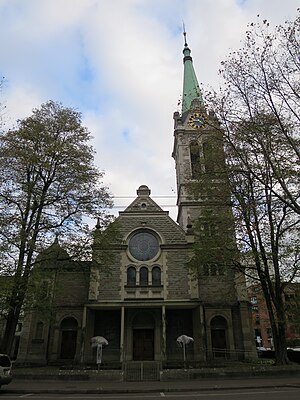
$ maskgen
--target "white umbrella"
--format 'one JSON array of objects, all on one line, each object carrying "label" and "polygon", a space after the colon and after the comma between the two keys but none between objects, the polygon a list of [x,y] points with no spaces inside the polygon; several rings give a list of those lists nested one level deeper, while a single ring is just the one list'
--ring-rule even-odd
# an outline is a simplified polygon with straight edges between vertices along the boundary
[{"label": "white umbrella", "polygon": [[98,366],[98,371],[99,369],[99,367],[102,361],[102,352],[103,346],[109,345],[108,344],[108,340],[101,336],[96,336],[91,338],[91,346],[97,348],[97,355],[96,362]]},{"label": "white umbrella", "polygon": [[192,342],[194,342],[194,339],[193,338],[186,335],[182,335],[180,336],[175,340],[181,345],[186,345]]},{"label": "white umbrella", "polygon": [[194,340],[193,338],[186,335],[180,335],[176,340],[178,344],[182,347],[183,347],[183,353],[184,365],[186,361],[186,345],[194,342]]},{"label": "white umbrella", "polygon": [[108,345],[108,340],[101,336],[96,336],[91,338],[91,346],[93,347],[97,347],[99,345],[104,345],[104,346]]}]

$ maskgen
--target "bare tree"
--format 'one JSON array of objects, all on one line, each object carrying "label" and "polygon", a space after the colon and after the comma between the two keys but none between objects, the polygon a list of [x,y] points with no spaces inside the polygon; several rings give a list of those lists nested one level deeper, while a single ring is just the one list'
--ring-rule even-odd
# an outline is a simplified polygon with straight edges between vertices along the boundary
[{"label": "bare tree", "polygon": [[[286,286],[299,277],[299,251],[300,173],[300,98],[299,94],[300,82],[300,17],[298,13],[297,18],[278,27],[272,33],[266,20],[250,25],[243,48],[230,54],[227,60],[222,63],[221,74],[226,84],[219,94],[211,97],[211,106],[218,117],[225,142],[230,182],[240,250],[242,254],[238,267],[253,278],[259,278],[268,309],[273,336],[277,364],[288,363],[285,334],[287,323],[283,297]],[[245,264],[241,261],[247,258],[253,260]]]},{"label": "bare tree", "polygon": [[[222,68],[220,72],[225,82],[225,87],[222,91],[222,95],[214,105],[214,109],[218,116],[225,130],[226,139],[235,149],[245,168],[249,170],[251,166],[243,156],[243,147],[235,144],[244,141],[248,151],[261,155],[268,162],[277,183],[272,189],[273,193],[289,207],[299,214],[300,210],[299,198],[300,194],[299,175],[300,151],[300,30],[300,17],[298,9],[298,17],[293,21],[287,21],[284,26],[276,27],[275,32],[271,32],[267,21],[251,24],[250,29],[246,34],[246,40],[243,48],[229,55],[228,60],[222,63]],[[256,174],[256,178],[260,179],[261,174]],[[266,128],[270,134],[265,135]]]}]

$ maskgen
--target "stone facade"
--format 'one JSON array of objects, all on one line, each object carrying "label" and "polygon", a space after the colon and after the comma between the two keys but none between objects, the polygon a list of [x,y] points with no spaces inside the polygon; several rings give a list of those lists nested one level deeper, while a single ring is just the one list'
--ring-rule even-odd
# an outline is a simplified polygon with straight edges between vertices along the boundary
[{"label": "stone facade", "polygon": [[[202,363],[215,357],[250,357],[254,355],[249,316],[248,303],[239,298],[233,274],[206,276],[198,281],[189,273],[187,263],[193,251],[194,236],[182,229],[152,200],[147,185],[138,188],[136,200],[115,220],[122,238],[121,242],[112,245],[109,264],[99,267],[98,263],[51,262],[49,257],[38,267],[44,269],[44,276],[50,287],[49,299],[52,303],[51,314],[33,311],[25,317],[17,362],[36,363],[61,363],[72,362],[88,364],[95,363],[96,354],[90,343],[92,336],[103,336],[109,343],[103,354],[104,362],[112,367],[136,360],[155,360],[165,365],[182,361],[182,349],[178,345],[176,339],[183,334],[194,338],[194,342],[187,346],[186,356],[190,363]],[[103,250],[99,244],[102,233],[95,228],[94,236],[93,259],[98,260]],[[51,247],[57,260],[60,251],[57,243]]]}]

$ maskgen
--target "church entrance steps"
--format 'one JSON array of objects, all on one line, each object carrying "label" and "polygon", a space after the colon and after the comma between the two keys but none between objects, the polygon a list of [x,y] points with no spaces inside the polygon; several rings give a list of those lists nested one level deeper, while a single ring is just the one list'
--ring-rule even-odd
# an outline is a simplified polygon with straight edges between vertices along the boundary
[{"label": "church entrance steps", "polygon": [[156,361],[133,361],[124,363],[124,380],[129,381],[159,381],[160,379],[161,363]]}]

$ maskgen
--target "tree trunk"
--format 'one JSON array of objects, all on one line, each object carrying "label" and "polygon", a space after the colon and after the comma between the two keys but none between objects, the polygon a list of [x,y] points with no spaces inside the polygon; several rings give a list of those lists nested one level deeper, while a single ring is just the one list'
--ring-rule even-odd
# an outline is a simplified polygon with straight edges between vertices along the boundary
[{"label": "tree trunk", "polygon": [[289,360],[287,354],[286,331],[286,326],[284,312],[281,308],[277,312],[277,335],[274,335],[275,358],[277,366],[278,365],[284,365],[289,364]]},{"label": "tree trunk", "polygon": [[21,264],[24,260],[25,251],[22,251],[19,257],[19,265],[18,270],[15,276],[15,280],[10,299],[9,304],[9,310],[7,318],[6,323],[4,334],[1,343],[0,351],[7,354],[12,355],[12,350],[14,342],[15,334],[20,314],[24,301],[27,289],[28,279],[29,279],[30,265],[32,256],[32,252],[28,255],[25,266],[23,275],[21,277]]},{"label": "tree trunk", "polygon": [[17,303],[15,299],[12,299],[10,303],[10,310],[7,318],[6,325],[3,337],[1,343],[0,352],[5,354],[12,355],[13,346],[14,342],[16,328],[18,323],[21,307],[21,303],[15,304]]},{"label": "tree trunk", "polygon": [[274,343],[275,361],[277,365],[285,365],[289,363],[287,355],[286,336],[286,323],[284,307],[282,300],[282,293],[276,297],[276,308],[272,298],[271,292],[272,290],[272,281],[267,282],[266,280],[261,278],[261,284],[263,291],[265,301],[267,306],[270,323],[272,331],[272,335]]}]

